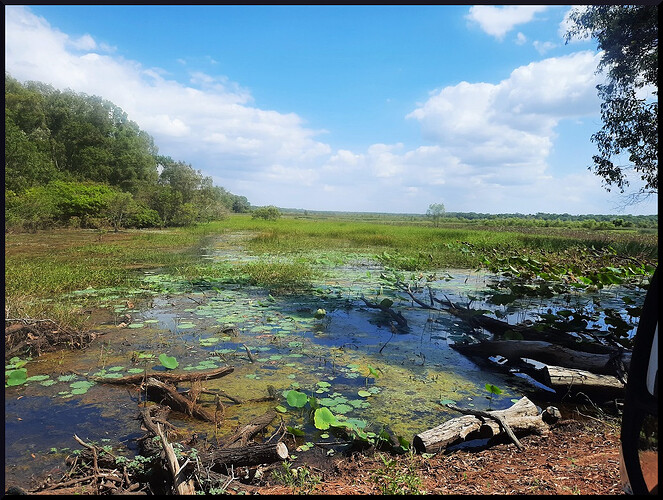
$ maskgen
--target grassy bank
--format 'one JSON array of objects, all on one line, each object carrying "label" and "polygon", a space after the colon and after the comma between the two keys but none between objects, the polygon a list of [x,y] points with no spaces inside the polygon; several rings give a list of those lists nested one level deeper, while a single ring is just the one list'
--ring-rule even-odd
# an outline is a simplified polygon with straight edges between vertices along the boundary
[{"label": "grassy bank", "polygon": [[[632,231],[595,231],[575,229],[549,228],[453,228],[391,223],[353,221],[346,218],[316,220],[285,217],[275,221],[254,220],[249,216],[237,215],[221,221],[191,227],[162,230],[136,230],[117,233],[88,230],[65,230],[5,235],[5,307],[10,317],[53,317],[71,324],[80,321],[61,297],[69,292],[88,288],[135,287],[139,284],[135,270],[160,268],[165,272],[193,280],[203,277],[225,278],[256,285],[294,287],[306,285],[315,275],[314,267],[322,255],[340,263],[350,255],[372,257],[389,267],[400,270],[421,271],[444,268],[475,268],[495,260],[525,255],[552,263],[576,263],[585,267],[657,262],[658,248],[657,234]],[[260,256],[260,260],[236,266],[205,263],[199,258],[203,248],[212,243],[217,236],[237,232],[247,234],[241,243],[248,251]]]}]

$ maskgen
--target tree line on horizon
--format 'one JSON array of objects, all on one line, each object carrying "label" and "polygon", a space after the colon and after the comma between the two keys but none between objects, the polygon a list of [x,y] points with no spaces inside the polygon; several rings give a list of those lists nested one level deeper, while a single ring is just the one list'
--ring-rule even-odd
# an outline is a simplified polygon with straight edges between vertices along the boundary
[{"label": "tree line on horizon", "polygon": [[220,219],[232,212],[241,213],[251,211],[251,206],[246,197],[234,194],[219,186],[188,163],[160,155],[152,137],[131,120],[121,108],[106,99],[69,90],[61,91],[41,82],[19,82],[6,72],[5,77],[5,230],[32,230],[63,226],[89,228],[139,228],[181,226]]}]

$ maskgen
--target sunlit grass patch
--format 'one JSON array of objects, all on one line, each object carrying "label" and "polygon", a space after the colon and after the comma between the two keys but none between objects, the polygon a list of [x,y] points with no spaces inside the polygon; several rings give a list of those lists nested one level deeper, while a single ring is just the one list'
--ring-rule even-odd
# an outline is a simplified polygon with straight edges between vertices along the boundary
[{"label": "sunlit grass patch", "polygon": [[302,262],[271,261],[261,260],[254,262],[249,262],[240,266],[238,273],[245,276],[249,284],[269,288],[275,288],[279,290],[291,290],[309,287],[318,273],[308,263]]}]

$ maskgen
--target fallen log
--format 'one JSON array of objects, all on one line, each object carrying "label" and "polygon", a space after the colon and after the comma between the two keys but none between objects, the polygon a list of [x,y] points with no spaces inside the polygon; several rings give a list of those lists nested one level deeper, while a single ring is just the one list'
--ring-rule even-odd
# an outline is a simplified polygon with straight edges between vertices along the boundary
[{"label": "fallen log", "polygon": [[287,460],[289,453],[287,446],[282,442],[269,443],[255,444],[247,446],[234,448],[223,448],[200,454],[201,462],[208,466],[212,464],[215,465],[232,464],[235,466],[247,466],[272,463]]},{"label": "fallen log", "polygon": [[[234,371],[234,367],[220,367],[214,369],[196,372],[182,373],[177,374],[166,372],[150,372],[148,377],[164,382],[175,384],[182,382],[191,382],[214,379],[228,375]],[[145,379],[145,373],[131,375],[119,378],[107,378],[87,375],[73,371],[71,372],[77,375],[99,383],[118,385],[141,385]]]},{"label": "fallen log", "polygon": [[609,398],[623,396],[625,385],[616,376],[596,374],[585,370],[548,365],[542,370],[545,384],[554,389],[557,393],[562,395],[567,394],[575,395],[579,392],[588,393],[592,395],[601,395]]},{"label": "fallen log", "polygon": [[182,473],[183,469],[181,469],[174,450],[173,445],[169,443],[159,423],[156,424],[156,429],[162,445],[173,480],[173,490],[179,495],[191,495],[195,494],[195,491],[192,479],[185,479]]},{"label": "fallen log", "polygon": [[608,354],[595,354],[576,350],[544,341],[518,340],[494,340],[471,344],[454,344],[453,348],[465,355],[484,357],[499,355],[514,361],[520,358],[534,359],[542,363],[590,371],[597,374],[614,375],[616,371],[616,363],[622,361],[627,371],[630,364],[631,352],[625,352],[617,353],[613,356]]},{"label": "fallen log", "polygon": [[553,407],[548,407],[540,415],[537,408],[527,397],[523,397],[508,409],[485,412],[491,415],[491,418],[469,414],[454,418],[436,427],[416,435],[413,440],[413,446],[418,453],[436,453],[445,449],[449,446],[468,440],[496,437],[507,434],[497,420],[502,419],[515,434],[527,434],[534,433],[544,435],[549,432],[549,424],[559,419],[559,411]]},{"label": "fallen log", "polygon": [[[520,335],[523,340],[542,341],[550,341],[577,350],[581,349],[585,352],[600,354],[614,355],[620,350],[619,346],[612,346],[604,344],[596,334],[603,333],[597,330],[584,329],[581,333],[594,341],[579,343],[577,336],[569,332],[551,327],[541,331],[525,325],[513,325],[501,320],[487,316],[467,307],[462,307],[448,299],[442,300],[434,296],[429,288],[430,305],[416,297],[411,288],[400,282],[399,287],[417,304],[426,309],[449,313],[461,319],[474,328],[483,328],[499,338],[510,332]],[[435,302],[444,307],[436,307]]]},{"label": "fallen log", "polygon": [[175,410],[206,421],[214,423],[216,422],[214,415],[203,408],[194,401],[179,393],[174,386],[163,382],[151,377],[144,383],[148,391],[148,396],[166,404]]},{"label": "fallen log", "polygon": [[395,312],[391,307],[391,305],[387,305],[384,301],[380,303],[373,303],[369,301],[363,296],[361,296],[361,299],[367,307],[375,309],[379,309],[388,315],[402,328],[407,328],[408,326],[407,321],[401,312]]},{"label": "fallen log", "polygon": [[270,409],[269,411],[253,420],[252,422],[243,426],[230,436],[223,440],[223,444],[220,446],[224,449],[231,448],[238,448],[245,447],[250,439],[259,432],[264,429],[273,421],[276,416],[276,412]]}]

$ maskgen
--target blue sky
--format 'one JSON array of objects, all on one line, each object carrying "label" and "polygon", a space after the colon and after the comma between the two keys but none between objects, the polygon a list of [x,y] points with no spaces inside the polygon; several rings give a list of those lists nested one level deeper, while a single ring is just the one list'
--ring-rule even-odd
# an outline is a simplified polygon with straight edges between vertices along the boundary
[{"label": "blue sky", "polygon": [[638,205],[624,206],[624,195],[603,189],[600,179],[586,169],[596,151],[588,137],[600,128],[600,105],[594,86],[603,80],[595,71],[599,58],[594,41],[580,40],[565,44],[561,35],[569,6],[160,6],[34,6],[5,6],[5,68],[15,79],[44,81],[58,88],[99,95],[122,107],[137,124],[153,136],[161,153],[188,162],[231,192],[246,196],[252,204],[319,210],[424,213],[431,203],[444,203],[448,211],[657,214],[656,196]]}]

